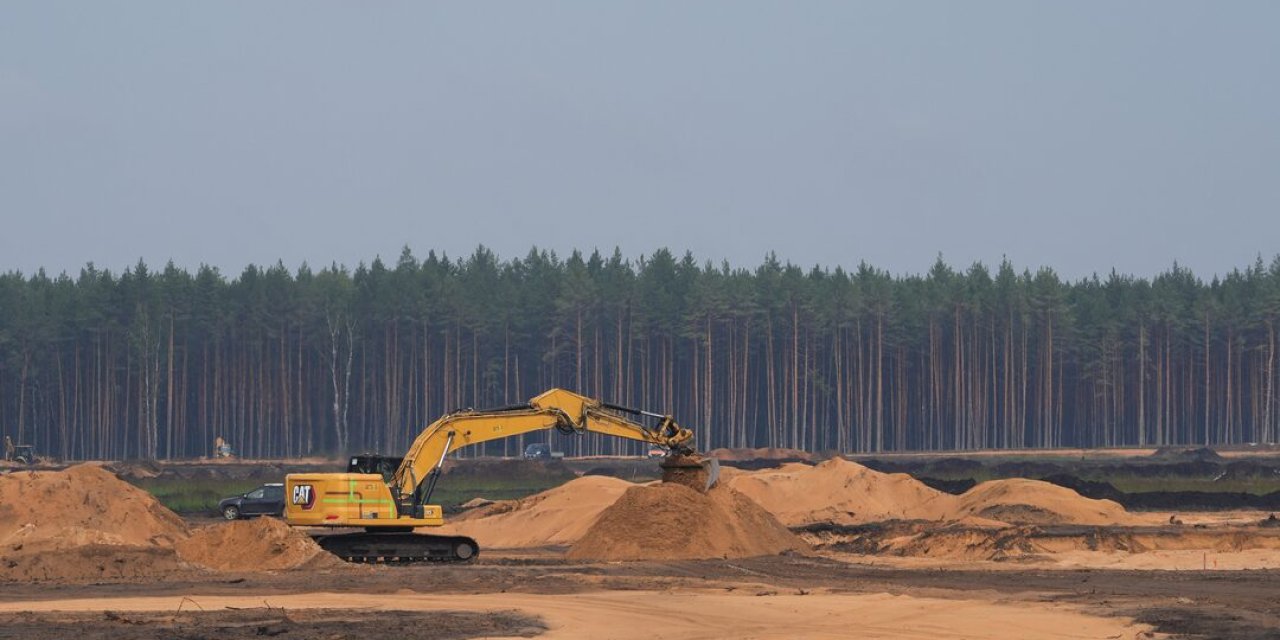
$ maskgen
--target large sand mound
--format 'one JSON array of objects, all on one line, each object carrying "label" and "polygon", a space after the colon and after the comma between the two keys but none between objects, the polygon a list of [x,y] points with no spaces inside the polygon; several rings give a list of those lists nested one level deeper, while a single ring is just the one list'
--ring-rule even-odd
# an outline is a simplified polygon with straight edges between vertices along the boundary
[{"label": "large sand mound", "polygon": [[606,509],[567,554],[570,559],[614,561],[619,560],[733,558],[771,555],[803,549],[807,546],[770,514],[744,495],[728,487],[719,486],[704,494],[679,484],[665,483],[630,488],[613,505]]},{"label": "large sand mound", "polygon": [[341,560],[325,551],[308,535],[274,518],[260,518],[211,525],[195,529],[191,536],[178,544],[177,549],[182,559],[217,571],[254,571],[291,569],[305,566],[309,568],[341,565]]},{"label": "large sand mound", "polygon": [[123,481],[99,466],[79,465],[60,471],[17,472],[0,476],[0,544],[5,551],[18,544],[26,551],[95,544],[123,546],[138,545],[172,548],[175,543],[187,536],[187,526],[181,518],[163,506],[150,494]]},{"label": "large sand mound", "polygon": [[[620,479],[606,476],[585,476],[570,481],[560,486],[518,501],[481,506],[456,517],[448,528],[452,533],[473,537],[485,548],[513,548],[566,545],[576,542],[596,520],[598,516],[635,484]],[[437,529],[427,533],[440,533]]]},{"label": "large sand mound", "polygon": [[941,520],[951,509],[951,496],[928,487],[906,474],[885,474],[841,458],[834,458],[814,466],[790,465],[778,470],[739,475],[729,480],[729,485],[754,500],[789,527],[824,522],[849,525],[891,520]]},{"label": "large sand mound", "polygon": [[958,497],[949,519],[958,520],[968,515],[1015,524],[1037,524],[1120,525],[1129,523],[1132,519],[1122,505],[1113,501],[1087,498],[1070,489],[1042,481],[1016,478],[983,482]]},{"label": "large sand mound", "polygon": [[81,465],[61,471],[15,472],[0,476],[0,580],[89,580],[154,576],[179,570],[182,564],[173,547],[189,535],[185,522],[144,491],[126,483],[99,466]]},{"label": "large sand mound", "polygon": [[71,581],[152,577],[184,570],[256,571],[315,566],[339,562],[320,549],[309,537],[272,518],[212,525],[191,532],[184,520],[158,502],[152,495],[126,482],[101,467],[84,464],[61,471],[16,472],[0,476],[0,581],[60,580]]},{"label": "large sand mound", "polygon": [[835,458],[812,467],[795,464],[776,470],[736,475],[728,481],[729,485],[750,497],[790,527],[823,523],[854,525],[895,520],[922,520],[982,524],[1061,524],[1110,525],[1131,523],[1131,519],[1122,506],[1112,501],[1085,498],[1072,490],[1041,481],[1021,479],[998,480],[981,483],[959,497],[932,489],[908,475],[881,473],[841,458]]}]

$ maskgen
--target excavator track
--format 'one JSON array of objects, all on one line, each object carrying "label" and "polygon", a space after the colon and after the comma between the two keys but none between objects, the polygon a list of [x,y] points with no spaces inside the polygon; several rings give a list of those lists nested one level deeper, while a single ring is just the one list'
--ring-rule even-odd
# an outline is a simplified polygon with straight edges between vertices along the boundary
[{"label": "excavator track", "polygon": [[442,536],[401,532],[385,533],[357,532],[357,533],[313,535],[313,537],[322,548],[348,562],[361,563],[411,563],[434,562],[471,562],[479,553],[479,547],[474,539],[463,536]]}]

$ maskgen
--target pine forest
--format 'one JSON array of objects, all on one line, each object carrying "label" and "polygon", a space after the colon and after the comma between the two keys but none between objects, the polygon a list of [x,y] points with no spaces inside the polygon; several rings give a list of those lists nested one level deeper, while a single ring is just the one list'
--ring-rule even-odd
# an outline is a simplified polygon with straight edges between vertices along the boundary
[{"label": "pine forest", "polygon": [[[53,457],[68,459],[184,458],[207,455],[219,435],[245,457],[289,457],[370,451],[399,455],[419,429],[448,411],[516,404],[550,387],[565,387],[607,401],[671,415],[698,434],[698,448],[771,446],[849,452],[1272,443],[1280,430],[1276,343],[1280,309],[1280,257],[1206,280],[1177,265],[1149,280],[1113,273],[1068,282],[1047,268],[1032,272],[1008,263],[955,269],[941,259],[922,275],[894,275],[865,264],[853,271],[795,265],[771,256],[751,269],[706,263],[662,249],[642,258],[533,250],[523,258],[504,260],[482,246],[463,260],[404,251],[397,261],[318,269],[250,266],[234,277],[210,267],[153,269],[142,263],[120,273],[87,266],[77,274],[11,273],[0,276],[0,432]],[[526,441],[547,441],[570,455],[641,453],[636,444],[609,438],[573,436],[552,432],[475,447],[467,455],[516,455]]]}]

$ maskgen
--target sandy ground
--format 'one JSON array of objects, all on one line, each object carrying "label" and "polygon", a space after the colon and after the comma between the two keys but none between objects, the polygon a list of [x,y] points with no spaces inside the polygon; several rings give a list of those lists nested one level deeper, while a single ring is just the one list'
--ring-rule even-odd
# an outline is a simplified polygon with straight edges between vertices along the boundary
[{"label": "sandy ground", "polygon": [[727,638],[846,638],[852,636],[882,639],[990,638],[994,640],[1036,638],[1086,639],[1147,637],[1152,627],[1122,618],[1088,615],[1068,606],[1049,604],[1035,605],[880,594],[757,594],[698,591],[614,591],[555,595],[507,594],[433,595],[404,592],[389,595],[321,592],[270,596],[214,596],[186,595],[0,603],[0,612],[173,611],[188,598],[187,608],[198,606],[204,610],[271,606],[284,609],[366,609],[370,611],[514,611],[541,617],[548,630],[541,636],[550,639],[608,638],[617,639],[667,638],[689,640]]},{"label": "sandy ground", "polygon": [[1023,558],[1016,561],[999,562],[931,557],[878,555],[874,556],[839,553],[825,553],[827,557],[868,566],[910,569],[965,570],[1014,573],[1028,571],[1131,570],[1170,572],[1237,571],[1280,571],[1280,552],[1269,549],[1251,549],[1232,552],[1219,552],[1192,550],[1151,551],[1139,553],[1078,551],[1066,551]]},{"label": "sandy ground", "polygon": [[[458,620],[458,612],[497,611],[510,618],[537,617],[535,627],[549,627],[546,637],[675,638],[755,637],[994,638],[1146,638],[1274,638],[1280,626],[1280,571],[1086,569],[986,562],[964,566],[925,561],[914,567],[885,557],[783,556],[736,560],[580,563],[565,560],[561,549],[529,549],[507,554],[491,550],[475,563],[463,565],[366,566],[343,565],[334,569],[224,574],[193,573],[149,581],[127,580],[106,584],[0,584],[0,637],[11,632],[29,640],[53,640],[67,635],[40,631],[62,614],[16,613],[38,611],[82,611],[74,627],[85,640],[101,638],[152,640],[179,637],[236,637],[210,632],[181,636],[133,622],[124,627],[102,612],[128,610],[152,611],[171,622],[184,596],[205,613],[244,611],[224,607],[276,607],[319,612],[377,610],[380,624],[418,629],[423,611],[438,612],[457,638],[495,636]],[[516,620],[496,635],[533,636],[540,631]],[[396,637],[438,637],[427,632]]]}]

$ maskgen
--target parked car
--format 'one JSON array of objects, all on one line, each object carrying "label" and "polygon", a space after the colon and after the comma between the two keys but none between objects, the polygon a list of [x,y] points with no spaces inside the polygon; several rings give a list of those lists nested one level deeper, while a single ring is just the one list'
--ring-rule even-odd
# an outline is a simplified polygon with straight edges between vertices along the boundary
[{"label": "parked car", "polygon": [[530,460],[540,460],[559,459],[564,457],[564,452],[553,451],[548,443],[534,443],[527,445],[523,453],[523,458]]},{"label": "parked car", "polygon": [[284,490],[284,483],[269,483],[261,486],[240,496],[226,498],[219,503],[219,512],[228,520],[233,520],[263,515],[282,515],[285,509]]}]

